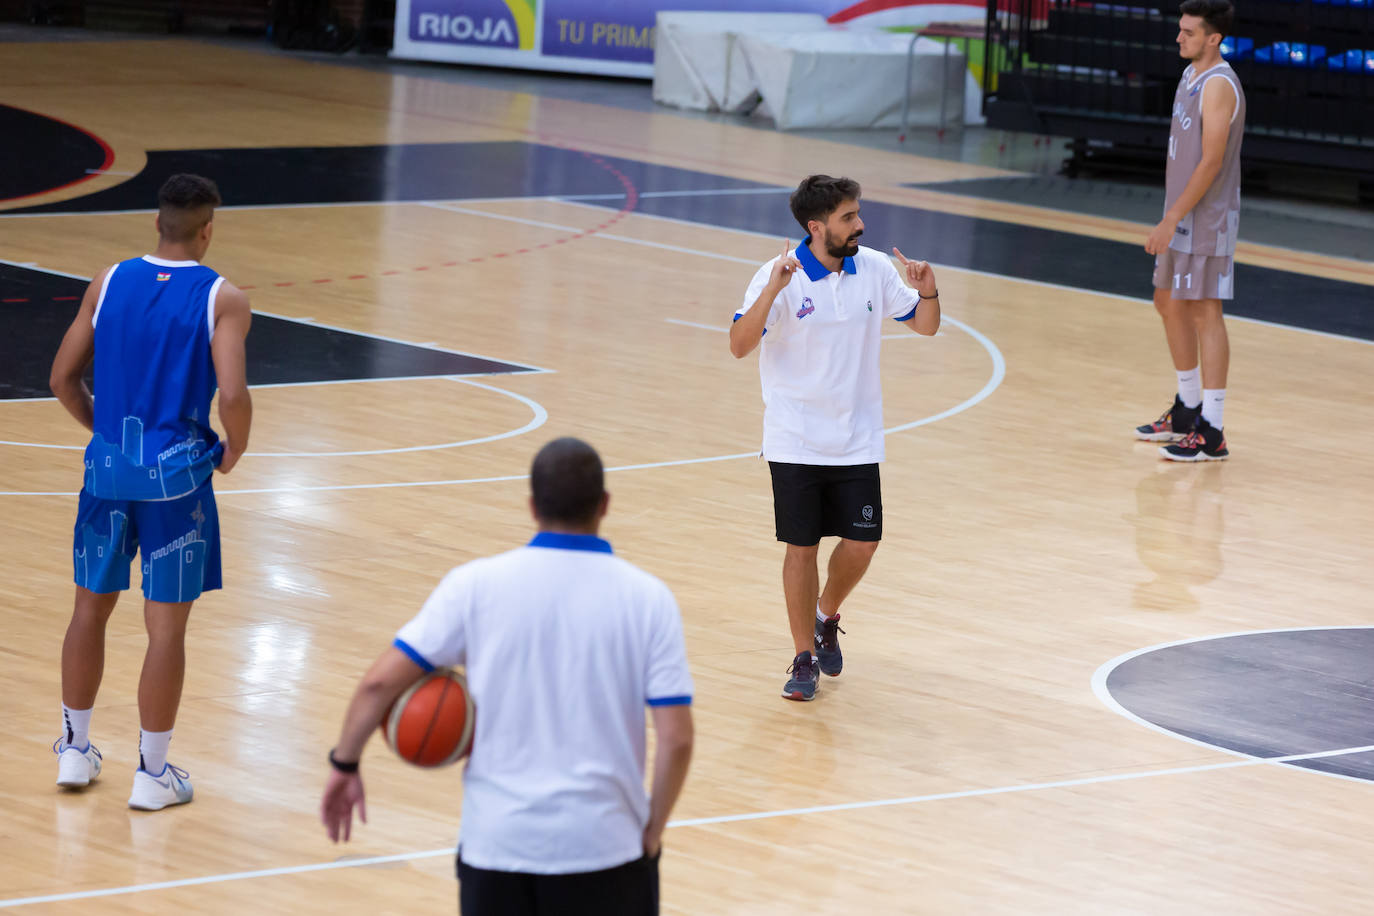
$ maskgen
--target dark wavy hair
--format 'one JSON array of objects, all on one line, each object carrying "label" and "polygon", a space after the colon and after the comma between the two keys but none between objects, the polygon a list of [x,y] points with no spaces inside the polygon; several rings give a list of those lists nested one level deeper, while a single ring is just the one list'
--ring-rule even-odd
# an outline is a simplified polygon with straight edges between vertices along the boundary
[{"label": "dark wavy hair", "polygon": [[808,223],[813,220],[823,221],[832,213],[847,201],[858,200],[861,194],[859,183],[847,177],[836,178],[825,175],[812,175],[803,180],[789,198],[791,210],[803,230],[809,232]]}]

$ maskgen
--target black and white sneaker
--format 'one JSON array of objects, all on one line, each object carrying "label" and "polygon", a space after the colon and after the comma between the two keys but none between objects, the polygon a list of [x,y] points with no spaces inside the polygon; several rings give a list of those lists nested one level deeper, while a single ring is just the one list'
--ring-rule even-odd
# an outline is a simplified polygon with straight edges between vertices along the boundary
[{"label": "black and white sneaker", "polygon": [[1156,420],[1151,423],[1136,427],[1135,434],[1137,439],[1145,441],[1175,442],[1182,439],[1193,430],[1201,415],[1201,405],[1191,408],[1185,407],[1180,398],[1176,395],[1173,405]]},{"label": "black and white sneaker", "polygon": [[1222,430],[1211,426],[1206,420],[1199,417],[1195,429],[1176,444],[1160,448],[1160,453],[1163,458],[1174,461],[1189,462],[1225,460],[1230,456]]}]

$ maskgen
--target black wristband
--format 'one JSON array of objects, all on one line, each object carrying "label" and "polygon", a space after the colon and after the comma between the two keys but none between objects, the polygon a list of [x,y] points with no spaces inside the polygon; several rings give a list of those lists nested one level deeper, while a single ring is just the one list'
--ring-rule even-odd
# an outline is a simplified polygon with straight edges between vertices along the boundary
[{"label": "black wristband", "polygon": [[930,299],[935,299],[939,298],[938,288],[935,293],[931,296],[925,296],[921,294],[918,289],[918,297],[923,300]]},{"label": "black wristband", "polygon": [[340,761],[335,756],[332,748],[328,755],[329,762],[334,769],[342,773],[349,774],[357,773],[359,769],[359,761],[348,762]]}]

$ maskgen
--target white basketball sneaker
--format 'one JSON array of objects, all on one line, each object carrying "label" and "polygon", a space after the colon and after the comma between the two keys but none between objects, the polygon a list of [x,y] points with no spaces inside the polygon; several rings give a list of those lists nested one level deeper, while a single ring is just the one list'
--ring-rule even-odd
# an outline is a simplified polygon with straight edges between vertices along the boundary
[{"label": "white basketball sneaker", "polygon": [[84,788],[97,778],[101,770],[102,762],[101,754],[95,746],[89,743],[85,751],[65,743],[65,738],[60,738],[53,744],[53,750],[59,757],[59,770],[56,785],[66,788]]},{"label": "white basketball sneaker", "polygon": [[169,806],[189,803],[193,796],[193,789],[187,772],[168,763],[161,774],[155,777],[142,768],[138,769],[135,774],[132,792],[128,802],[130,808],[149,811],[159,810]]}]

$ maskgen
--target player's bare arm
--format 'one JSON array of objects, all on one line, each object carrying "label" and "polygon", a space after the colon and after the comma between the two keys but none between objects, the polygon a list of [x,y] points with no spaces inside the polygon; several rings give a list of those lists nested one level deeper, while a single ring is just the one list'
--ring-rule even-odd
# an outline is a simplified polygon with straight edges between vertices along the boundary
[{"label": "player's bare arm", "polygon": [[673,705],[652,707],[651,712],[656,738],[656,746],[650,802],[650,816],[643,835],[643,845],[646,856],[656,856],[661,849],[663,831],[667,824],[668,818],[686,779],[694,742],[694,728],[690,705]]},{"label": "player's bare arm", "polygon": [[94,420],[92,395],[83,377],[94,356],[94,327],[92,321],[100,291],[111,268],[107,268],[95,277],[86,288],[77,314],[65,335],[53,362],[50,375],[50,389],[67,411],[88,430],[92,430]]},{"label": "player's bare arm", "polygon": [[1203,89],[1202,158],[1174,205],[1149,235],[1144,248],[1149,254],[1158,254],[1168,248],[1179,222],[1197,205],[1217,177],[1223,165],[1228,133],[1237,102],[1236,94],[1228,80],[1218,78],[1207,81]]},{"label": "player's bare arm", "polygon": [[[423,676],[424,671],[404,653],[393,647],[387,647],[358,685],[347,711],[339,739],[331,753],[334,760],[347,764],[357,764],[368,739],[381,722],[386,710],[406,688]],[[321,804],[321,819],[332,841],[350,840],[352,815],[356,806],[361,822],[366,823],[365,795],[360,774],[357,770],[347,773],[332,767]]]},{"label": "player's bare arm", "polygon": [[937,284],[933,268],[925,260],[912,260],[905,257],[895,246],[893,253],[901,265],[904,278],[907,284],[918,291],[921,300],[912,318],[902,323],[908,326],[913,332],[926,336],[933,336],[939,329],[941,318],[941,311]]},{"label": "player's bare arm", "polygon": [[215,306],[215,331],[211,346],[211,353],[219,389],[219,416],[224,429],[224,456],[217,470],[228,474],[246,450],[252,419],[252,403],[246,380],[246,339],[251,323],[251,310],[247,294],[225,281],[219,291]]},{"label": "player's bare arm", "polygon": [[785,241],[781,256],[775,261],[768,281],[763,291],[747,312],[732,324],[730,331],[730,352],[737,358],[743,358],[757,347],[762,337],[773,302],[791,280],[800,263],[791,253],[792,249],[789,239]]}]

